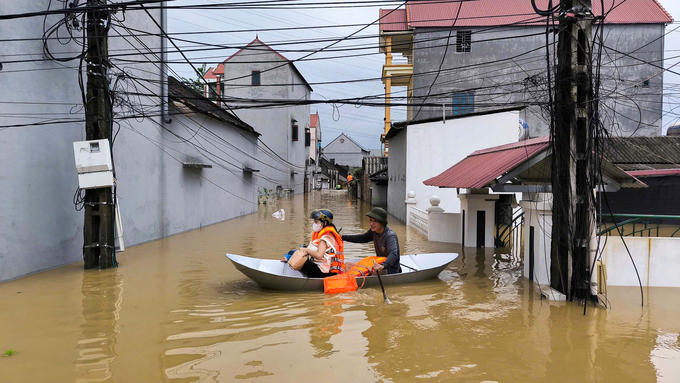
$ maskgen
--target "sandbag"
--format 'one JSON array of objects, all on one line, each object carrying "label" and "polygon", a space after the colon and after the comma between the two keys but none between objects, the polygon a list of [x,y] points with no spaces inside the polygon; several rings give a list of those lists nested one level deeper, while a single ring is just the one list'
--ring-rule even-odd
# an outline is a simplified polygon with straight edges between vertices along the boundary
[{"label": "sandbag", "polygon": [[324,292],[327,294],[334,294],[353,291],[357,291],[358,287],[355,277],[354,277],[344,273],[324,278]]},{"label": "sandbag", "polygon": [[305,253],[301,251],[297,250],[290,258],[287,263],[293,270],[300,271],[305,263],[308,259],[308,255]]}]

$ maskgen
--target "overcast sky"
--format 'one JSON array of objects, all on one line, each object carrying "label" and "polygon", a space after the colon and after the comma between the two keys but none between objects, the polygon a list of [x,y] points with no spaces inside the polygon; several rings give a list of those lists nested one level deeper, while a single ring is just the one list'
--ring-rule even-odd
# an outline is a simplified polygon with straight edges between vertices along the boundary
[{"label": "overcast sky", "polygon": [[[355,52],[318,53],[311,57],[337,57],[332,59],[299,62],[295,64],[309,83],[370,78],[379,78],[385,57],[378,53],[378,8],[267,10],[169,10],[168,32],[183,32],[253,30],[307,26],[321,26],[351,24],[373,24],[356,35],[373,37],[344,42],[333,47],[369,47]],[[356,107],[352,105],[339,105],[335,108],[329,104],[311,105],[312,114],[317,110],[320,114],[324,146],[343,131],[367,149],[380,149],[379,137],[383,130],[384,109],[379,107]],[[308,53],[293,50],[322,48],[333,41],[288,45],[276,45],[284,41],[318,39],[331,39],[347,36],[357,31],[362,27],[343,27],[318,29],[257,32],[259,39],[268,44],[292,61]],[[385,90],[380,80],[370,81],[346,84],[314,85],[313,99],[334,99],[381,94]],[[215,44],[223,44],[231,46],[243,46],[256,38],[256,32],[231,33],[180,36],[184,38]],[[228,49],[188,53],[189,57],[196,63],[208,62],[208,66],[214,66],[234,53],[236,49]],[[676,56],[680,50],[680,29],[666,36],[666,58]],[[680,2],[676,0],[658,0],[676,21],[680,21]],[[186,77],[193,76],[189,65],[174,64],[173,69],[179,74]],[[667,73],[664,77],[665,84],[680,83],[680,76]],[[393,121],[403,120],[406,116],[404,110],[395,110],[392,117]],[[367,56],[343,58],[338,56],[354,53],[374,53]],[[678,120],[674,117],[666,116],[663,122],[665,128]],[[168,3],[172,5],[196,4],[196,1],[181,0]],[[666,59],[665,68],[677,63],[680,59]],[[198,3],[222,3],[222,0],[202,0]],[[680,25],[678,23],[667,26],[667,32]],[[680,64],[673,69],[680,70]],[[665,105],[663,110],[668,110],[669,106]],[[169,56],[173,60],[179,57]],[[179,46],[187,46],[180,42]]]}]

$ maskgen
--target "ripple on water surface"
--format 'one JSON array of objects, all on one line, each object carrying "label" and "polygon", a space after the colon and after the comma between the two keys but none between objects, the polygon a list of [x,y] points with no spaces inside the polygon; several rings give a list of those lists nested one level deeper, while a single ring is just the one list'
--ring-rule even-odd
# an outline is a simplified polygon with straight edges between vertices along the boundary
[{"label": "ripple on water surface", "polygon": [[[316,293],[284,293],[264,290],[238,272],[224,256],[226,252],[273,259],[309,240],[311,228],[308,212],[319,207],[331,208],[343,233],[358,233],[367,229],[370,206],[337,193],[316,193],[262,206],[257,213],[135,247],[120,255],[121,267],[116,270],[81,270],[81,264],[72,265],[0,285],[0,322],[7,331],[0,331],[0,346],[17,350],[17,355],[0,359],[0,375],[10,382],[93,382],[102,381],[125,382],[177,381],[183,382],[378,381],[410,382],[415,381],[657,381],[674,382],[680,380],[679,313],[680,292],[676,289],[646,289],[646,307],[640,308],[637,288],[610,288],[611,310],[590,307],[584,317],[583,307],[572,304],[551,304],[537,297],[523,276],[521,258],[488,250],[462,249],[450,244],[430,242],[423,235],[391,218],[390,226],[398,233],[403,253],[436,252],[458,252],[462,255],[433,281],[387,288],[392,305],[385,305],[379,288],[332,296]],[[348,254],[371,254],[372,244],[346,244]],[[283,207],[286,211],[285,221],[273,219],[270,214]]]}]

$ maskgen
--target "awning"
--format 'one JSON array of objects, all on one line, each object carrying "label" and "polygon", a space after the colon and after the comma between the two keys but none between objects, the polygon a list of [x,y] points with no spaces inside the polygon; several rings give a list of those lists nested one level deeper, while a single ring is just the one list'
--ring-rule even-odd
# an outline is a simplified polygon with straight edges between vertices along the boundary
[{"label": "awning", "polygon": [[424,181],[424,185],[446,188],[465,188],[478,189],[486,187],[500,176],[540,153],[545,151],[549,146],[549,137],[547,136],[476,151],[441,174]]},{"label": "awning", "polygon": [[[424,185],[446,188],[459,188],[478,189],[489,187],[498,192],[550,191],[551,175],[551,150],[548,136],[532,139],[476,151],[447,170],[436,176],[424,181]],[[612,191],[622,188],[642,188],[647,186],[632,175],[625,172],[611,163],[603,159],[602,164],[603,176],[602,184]]]}]

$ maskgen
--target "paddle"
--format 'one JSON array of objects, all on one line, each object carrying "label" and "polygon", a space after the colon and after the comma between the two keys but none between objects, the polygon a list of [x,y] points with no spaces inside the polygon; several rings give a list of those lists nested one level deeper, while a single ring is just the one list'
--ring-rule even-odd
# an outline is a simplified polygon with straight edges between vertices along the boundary
[{"label": "paddle", "polygon": [[[383,293],[384,299],[386,304],[392,304],[392,303],[387,296],[379,271],[376,271],[379,281]],[[373,261],[374,265],[377,265],[375,261]]]}]

